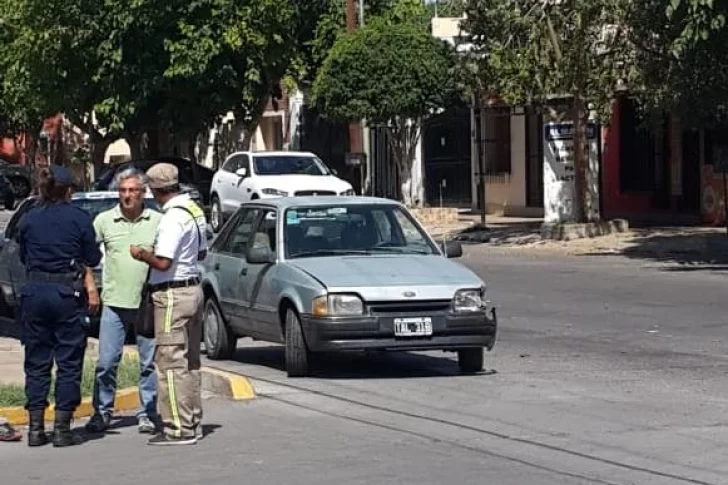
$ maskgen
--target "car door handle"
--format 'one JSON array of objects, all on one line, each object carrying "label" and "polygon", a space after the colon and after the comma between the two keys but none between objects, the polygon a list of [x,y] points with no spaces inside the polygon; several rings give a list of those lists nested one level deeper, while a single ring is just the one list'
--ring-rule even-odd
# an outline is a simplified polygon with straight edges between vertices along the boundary
[{"label": "car door handle", "polygon": [[240,270],[240,276],[246,276],[248,272],[248,268],[246,267]]}]

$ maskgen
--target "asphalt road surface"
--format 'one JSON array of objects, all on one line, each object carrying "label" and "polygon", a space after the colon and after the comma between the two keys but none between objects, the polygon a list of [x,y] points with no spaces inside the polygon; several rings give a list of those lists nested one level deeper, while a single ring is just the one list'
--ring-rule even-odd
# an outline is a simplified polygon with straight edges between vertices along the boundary
[{"label": "asphalt road surface", "polygon": [[314,377],[288,380],[283,370],[282,348],[241,339],[234,361],[207,361],[208,365],[252,376],[260,398],[248,403],[207,400],[205,419],[209,435],[195,447],[150,449],[132,427],[120,427],[116,433],[78,448],[30,450],[23,445],[0,445],[1,483],[112,484],[158,483],[163,485],[262,483],[327,484],[608,484],[668,485],[728,483],[728,408],[725,304],[728,286],[724,272],[621,257],[562,257],[507,252],[482,246],[467,249],[462,261],[487,279],[490,297],[499,308],[500,338],[487,360],[488,371],[476,376],[458,376],[454,354],[436,353],[325,356],[319,359]]}]

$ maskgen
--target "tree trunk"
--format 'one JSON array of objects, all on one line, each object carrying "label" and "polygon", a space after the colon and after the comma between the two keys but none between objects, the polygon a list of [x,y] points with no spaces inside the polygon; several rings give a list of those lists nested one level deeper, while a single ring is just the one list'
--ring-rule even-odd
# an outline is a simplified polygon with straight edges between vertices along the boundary
[{"label": "tree trunk", "polygon": [[593,213],[592,208],[591,194],[588,188],[590,167],[589,165],[588,139],[587,135],[588,113],[586,109],[586,103],[581,95],[574,96],[573,119],[574,136],[573,140],[575,176],[574,187],[575,218],[577,222],[590,222]]},{"label": "tree trunk", "polygon": [[419,137],[419,122],[405,119],[395,121],[389,130],[390,134],[388,138],[390,142],[390,147],[393,154],[400,187],[402,202],[409,207],[416,204],[421,205],[419,198],[419,187],[415,186],[412,174],[413,162],[415,158],[417,145]]},{"label": "tree trunk", "polygon": [[93,174],[89,176],[92,181],[102,174],[105,167],[105,155],[108,148],[115,140],[108,137],[102,137],[97,134],[91,134],[94,138],[90,164],[93,169]]},{"label": "tree trunk", "polygon": [[245,151],[250,150],[253,138],[255,135],[259,124],[259,120],[257,119],[253,122],[244,124],[241,128],[242,140],[239,144],[240,150]]},{"label": "tree trunk", "polygon": [[143,157],[150,158],[157,158],[160,154],[160,144],[161,136],[159,127],[153,127],[146,130],[147,138],[147,144],[145,152]]},{"label": "tree trunk", "polygon": [[130,147],[131,159],[133,160],[137,160],[143,157],[143,153],[142,142],[143,134],[139,133],[130,133],[125,136],[125,138]]}]

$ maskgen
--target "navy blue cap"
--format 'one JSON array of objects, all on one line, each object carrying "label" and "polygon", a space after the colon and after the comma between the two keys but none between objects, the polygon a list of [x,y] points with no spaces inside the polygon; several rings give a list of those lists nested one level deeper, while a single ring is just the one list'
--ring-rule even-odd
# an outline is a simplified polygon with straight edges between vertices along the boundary
[{"label": "navy blue cap", "polygon": [[51,164],[50,169],[52,173],[55,184],[60,185],[73,185],[73,175],[71,171],[64,167],[56,164]]}]

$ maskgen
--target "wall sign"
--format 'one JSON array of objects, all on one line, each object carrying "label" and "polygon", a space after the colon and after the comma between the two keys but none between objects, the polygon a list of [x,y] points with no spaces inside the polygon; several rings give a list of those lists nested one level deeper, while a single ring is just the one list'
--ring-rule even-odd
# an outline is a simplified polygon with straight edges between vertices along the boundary
[{"label": "wall sign", "polygon": [[[544,222],[549,223],[569,222],[575,220],[575,175],[573,122],[562,122],[560,123],[545,123],[544,128]],[[599,167],[598,131],[595,123],[587,123],[587,133],[590,170],[588,174],[587,187],[587,213],[594,218],[599,218]]]}]

